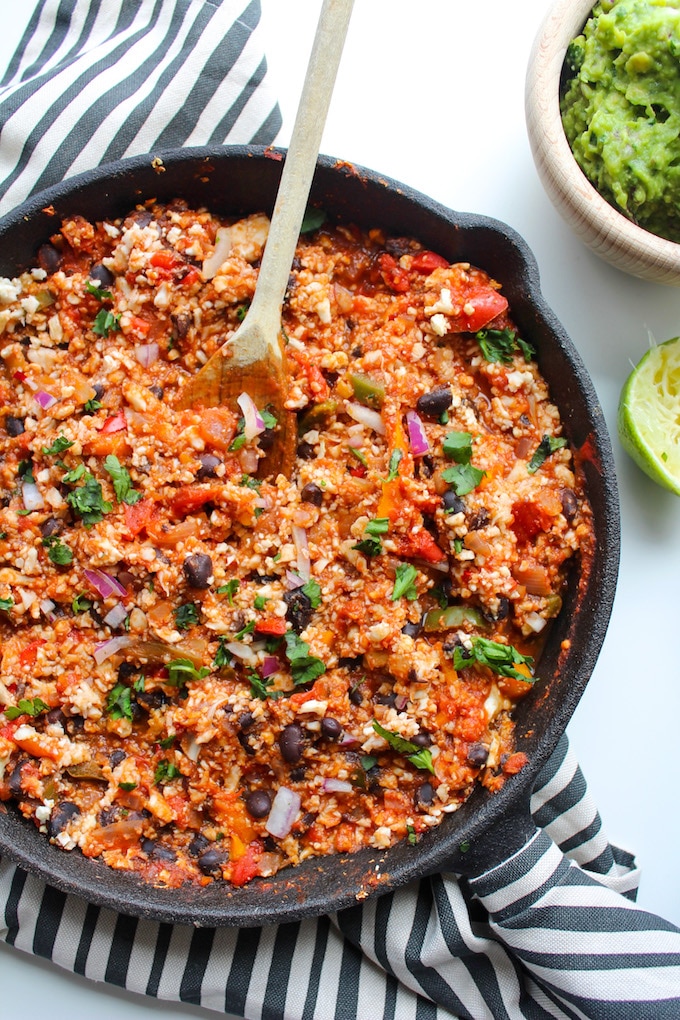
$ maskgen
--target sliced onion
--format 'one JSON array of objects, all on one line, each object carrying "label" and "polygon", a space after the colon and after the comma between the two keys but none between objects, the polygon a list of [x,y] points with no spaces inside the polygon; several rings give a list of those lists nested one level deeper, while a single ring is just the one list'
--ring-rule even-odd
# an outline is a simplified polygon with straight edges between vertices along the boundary
[{"label": "sliced onion", "polygon": [[401,712],[405,709],[408,703],[408,698],[404,695],[398,695],[395,700],[394,704],[396,709]]},{"label": "sliced onion", "polygon": [[53,612],[57,605],[50,599],[43,599],[40,603],[40,609],[49,621],[52,622],[56,619],[56,614]]},{"label": "sliced onion", "polygon": [[120,635],[95,646],[94,653],[95,662],[101,664],[121,650],[129,646],[130,640],[128,635]]},{"label": "sliced onion", "polygon": [[277,838],[283,838],[288,835],[300,809],[301,798],[296,792],[285,787],[279,787],[273,802],[272,808],[265,824],[266,830],[273,836]]},{"label": "sliced onion", "polygon": [[289,590],[293,590],[304,585],[304,582],[300,575],[292,571],[287,570],[285,576],[286,588]]},{"label": "sliced onion", "polygon": [[344,732],[341,738],[338,742],[339,746],[344,747],[350,747],[355,746],[360,743],[359,739],[350,733]]},{"label": "sliced onion", "polygon": [[263,678],[267,678],[277,672],[281,668],[281,664],[278,658],[274,656],[265,656],[261,669],[261,674]]},{"label": "sliced onion", "polygon": [[159,355],[159,345],[154,342],[145,345],[135,346],[134,351],[136,359],[141,366],[147,368],[154,364],[157,360]]},{"label": "sliced onion", "polygon": [[380,413],[357,403],[352,403],[348,402],[346,406],[348,414],[356,421],[370,428],[377,433],[381,435],[385,434],[385,426]]},{"label": "sliced onion", "polygon": [[228,227],[217,230],[216,239],[216,243],[214,251],[208,258],[203,261],[202,272],[205,279],[209,280],[214,277],[228,256],[232,248],[231,233]]},{"label": "sliced onion", "polygon": [[22,496],[24,507],[27,511],[32,511],[44,508],[45,504],[42,496],[36,484],[28,482],[23,482],[22,487]]},{"label": "sliced onion", "polygon": [[127,589],[113,576],[99,569],[84,569],[84,576],[101,597],[105,599],[113,595],[117,595],[121,597],[127,596]]},{"label": "sliced onion", "polygon": [[525,616],[525,623],[530,627],[533,632],[540,633],[545,628],[547,621],[536,612],[531,612]]},{"label": "sliced onion", "polygon": [[233,641],[225,644],[224,647],[230,654],[250,665],[255,665],[257,662],[257,657],[254,653],[250,645],[241,642]]},{"label": "sliced onion", "polygon": [[322,786],[324,792],[344,792],[349,793],[353,791],[353,787],[350,782],[332,778],[324,778]]},{"label": "sliced onion", "polygon": [[311,566],[310,555],[306,530],[296,525],[292,525],[292,535],[296,550],[296,562],[297,570],[302,580],[303,584],[310,580],[311,576]]},{"label": "sliced onion", "polygon": [[35,400],[43,410],[47,410],[57,402],[57,398],[45,391],[39,390],[34,395]]},{"label": "sliced onion", "polygon": [[243,413],[244,419],[244,434],[247,441],[252,439],[266,430],[266,426],[253,400],[248,394],[244,392],[237,397],[237,402]]},{"label": "sliced onion", "polygon": [[423,455],[429,452],[430,448],[423,424],[418,414],[414,411],[407,411],[406,418],[411,452],[414,457]]},{"label": "sliced onion", "polygon": [[198,743],[194,734],[188,734],[183,744],[183,750],[186,756],[196,763],[200,754],[201,747]]},{"label": "sliced onion", "polygon": [[106,615],[103,619],[104,623],[113,628],[118,626],[123,623],[127,616],[127,611],[123,605],[118,602]]}]

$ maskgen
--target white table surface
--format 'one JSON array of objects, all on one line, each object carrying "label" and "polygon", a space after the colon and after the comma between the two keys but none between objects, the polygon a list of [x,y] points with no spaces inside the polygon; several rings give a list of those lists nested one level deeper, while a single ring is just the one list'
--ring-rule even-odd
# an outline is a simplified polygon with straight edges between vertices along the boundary
[{"label": "white table surface", "polygon": [[[642,870],[639,905],[680,925],[680,885],[677,868],[680,833],[680,798],[675,788],[678,720],[680,716],[680,658],[675,647],[680,619],[680,499],[652,484],[624,455],[615,436],[616,405],[623,381],[654,339],[661,341],[680,333],[680,290],[643,282],[607,266],[577,240],[549,203],[535,172],[525,130],[524,76],[532,42],[550,0],[483,0],[465,4],[448,0],[357,0],[321,150],[387,174],[456,209],[487,214],[507,222],[524,236],[538,259],[544,295],[575,342],[591,374],[614,440],[622,513],[621,571],[612,619],[600,659],[568,731],[611,840],[636,853]],[[201,1008],[168,1005],[93,984],[12,950],[0,943],[0,1018],[37,1015],[46,1010],[52,1020],[144,1020],[163,1013],[170,1017],[209,1017],[215,1014]],[[262,0],[264,22],[269,36],[269,64],[278,86],[284,126],[277,143],[288,142],[321,0]],[[10,4],[4,0],[0,63],[5,66],[34,4]]]}]

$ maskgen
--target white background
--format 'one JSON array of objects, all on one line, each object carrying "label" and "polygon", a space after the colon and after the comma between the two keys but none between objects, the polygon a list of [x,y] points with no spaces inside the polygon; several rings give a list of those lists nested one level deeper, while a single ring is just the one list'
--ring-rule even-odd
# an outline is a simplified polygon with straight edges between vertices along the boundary
[{"label": "white background", "polygon": [[[607,266],[580,244],[550,205],[537,178],[527,141],[524,117],[524,79],[531,46],[550,0],[456,2],[452,0],[357,0],[321,151],[385,173],[456,209],[489,214],[507,222],[525,237],[539,261],[544,295],[575,342],[594,380],[610,429],[614,435],[617,398],[630,367],[648,348],[650,336],[661,342],[680,333],[680,291],[640,281]],[[680,499],[653,485],[625,456],[614,438],[622,511],[622,562],[613,617],[598,665],[568,731],[611,840],[636,852],[643,873],[638,903],[680,925],[680,885],[677,868],[680,822],[678,783],[678,722],[680,718],[680,615]],[[46,1010],[52,1020],[71,1020],[94,1016],[99,1020],[143,1020],[162,1013],[170,1017],[207,1017],[215,1015],[199,1008],[162,1004],[92,984],[1,946],[0,951],[0,1017],[35,1016]],[[277,83],[285,122],[278,143],[287,144],[321,0],[262,0],[271,72]],[[4,0],[0,64],[6,64],[29,16],[32,3],[10,5]]]}]

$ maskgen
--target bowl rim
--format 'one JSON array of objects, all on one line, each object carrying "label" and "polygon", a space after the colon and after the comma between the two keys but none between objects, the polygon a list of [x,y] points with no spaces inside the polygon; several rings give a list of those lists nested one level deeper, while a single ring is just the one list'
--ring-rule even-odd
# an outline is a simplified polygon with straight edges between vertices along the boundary
[{"label": "bowl rim", "polygon": [[580,238],[600,256],[624,271],[663,283],[680,285],[680,244],[658,236],[637,225],[603,198],[578,165],[564,133],[559,106],[559,84],[568,44],[580,32],[595,4],[592,0],[555,0],[539,28],[530,53],[525,84],[525,115],[530,146],[539,176],[546,191],[560,213]]}]

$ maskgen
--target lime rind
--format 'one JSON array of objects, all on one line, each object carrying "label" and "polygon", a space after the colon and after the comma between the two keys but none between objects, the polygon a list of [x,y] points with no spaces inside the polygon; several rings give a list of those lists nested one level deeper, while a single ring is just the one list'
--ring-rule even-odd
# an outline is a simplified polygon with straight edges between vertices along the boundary
[{"label": "lime rind", "polygon": [[630,374],[622,390],[618,411],[618,431],[622,446],[643,471],[656,482],[680,496],[680,337],[676,337],[649,350]]}]

